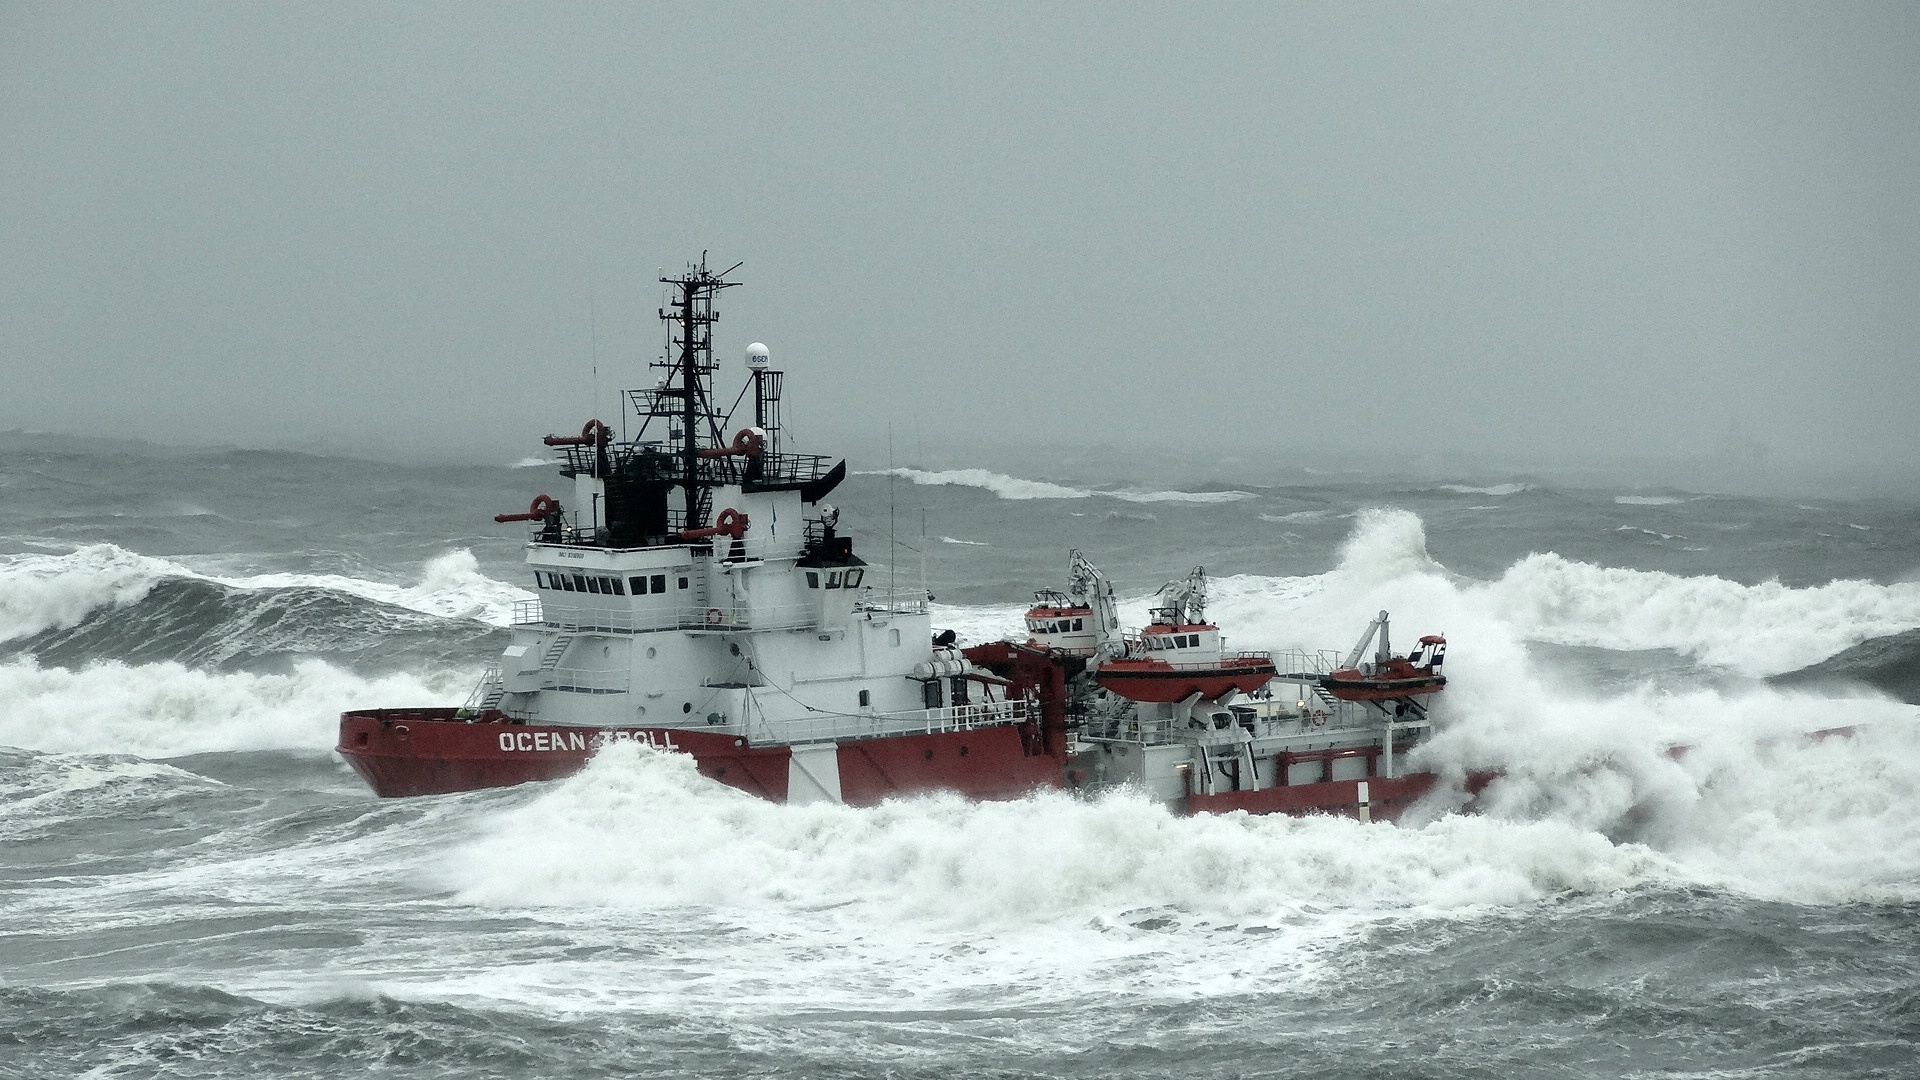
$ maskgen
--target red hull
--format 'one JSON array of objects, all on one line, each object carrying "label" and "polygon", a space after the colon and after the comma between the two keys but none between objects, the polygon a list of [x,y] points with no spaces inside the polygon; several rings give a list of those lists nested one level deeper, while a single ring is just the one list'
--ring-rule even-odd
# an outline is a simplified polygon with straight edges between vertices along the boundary
[{"label": "red hull", "polygon": [[[742,738],[696,730],[630,727],[605,729],[458,720],[453,709],[353,711],[342,716],[338,751],[381,797],[453,793],[565,777],[581,770],[598,747],[616,741],[635,741],[692,754],[702,775],[775,802],[786,801],[792,752],[786,745],[754,746]],[[1034,790],[1062,785],[1060,761],[1051,755],[1029,752],[1020,728],[1008,726],[840,743],[836,752],[841,799],[851,805],[872,805],[890,796],[940,790],[980,799],[1014,798]]]},{"label": "red hull", "polygon": [[1166,703],[1179,702],[1197,692],[1203,699],[1212,700],[1233,691],[1253,693],[1272,679],[1278,670],[1269,660],[1237,665],[1224,664],[1218,668],[1185,669],[1154,659],[1120,659],[1106,662],[1094,673],[1097,682],[1110,692],[1132,701]]},{"label": "red hull", "polygon": [[1321,677],[1320,684],[1329,694],[1342,700],[1357,702],[1397,700],[1433,694],[1444,688],[1446,681],[1443,676],[1426,674],[1399,678],[1369,678],[1354,669],[1344,669]]}]

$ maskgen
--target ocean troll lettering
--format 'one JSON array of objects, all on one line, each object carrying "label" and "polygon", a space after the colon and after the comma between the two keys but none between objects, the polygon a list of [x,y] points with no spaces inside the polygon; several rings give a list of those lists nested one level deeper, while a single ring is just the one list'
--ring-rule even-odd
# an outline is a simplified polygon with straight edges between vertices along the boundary
[{"label": "ocean troll lettering", "polygon": [[498,735],[498,747],[505,752],[564,752],[596,750],[606,745],[619,742],[635,742],[662,749],[677,749],[670,735],[658,739],[653,732],[592,732],[576,731],[564,732],[524,731],[503,732]]}]

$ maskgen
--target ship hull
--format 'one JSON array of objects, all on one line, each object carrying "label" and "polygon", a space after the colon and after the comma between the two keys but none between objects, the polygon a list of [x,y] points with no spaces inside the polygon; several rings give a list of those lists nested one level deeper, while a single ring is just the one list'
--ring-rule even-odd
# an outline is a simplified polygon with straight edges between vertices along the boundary
[{"label": "ship hull", "polygon": [[[799,749],[783,745],[755,746],[735,736],[692,729],[606,728],[458,720],[454,709],[378,709],[342,714],[338,751],[380,797],[402,797],[457,793],[563,778],[580,771],[601,746],[631,741],[693,756],[698,772],[714,781],[775,802],[836,801],[857,806],[873,805],[891,797],[944,790],[981,800],[1014,799],[1038,790],[1065,787],[1069,776],[1061,757],[1031,750],[1031,735],[1016,725],[956,732],[870,739]],[[1213,794],[1190,794],[1175,807],[1190,813],[1331,814],[1375,821],[1393,820],[1436,785],[1436,775],[1418,772],[1404,777],[1328,781]],[[1484,786],[1490,775],[1471,777],[1470,793]]]},{"label": "ship hull", "polygon": [[754,745],[737,736],[690,729],[627,727],[613,728],[464,721],[451,709],[382,710],[343,713],[337,752],[383,797],[446,794],[562,778],[582,770],[597,749],[616,742],[635,742],[692,755],[702,776],[776,802],[822,800],[869,806],[890,796],[948,790],[975,799],[1007,799],[1063,784],[1059,759],[1029,750],[1029,738],[1018,725],[860,740],[814,746]]}]

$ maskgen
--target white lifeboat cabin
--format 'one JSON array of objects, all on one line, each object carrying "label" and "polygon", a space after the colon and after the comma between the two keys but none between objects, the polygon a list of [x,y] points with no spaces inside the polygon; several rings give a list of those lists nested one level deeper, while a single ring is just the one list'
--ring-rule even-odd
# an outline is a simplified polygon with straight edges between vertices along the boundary
[{"label": "white lifeboat cabin", "polygon": [[1097,647],[1097,623],[1089,606],[1071,603],[1065,595],[1053,590],[1042,590],[1036,594],[1036,604],[1025,614],[1030,645],[1071,655],[1092,656]]}]

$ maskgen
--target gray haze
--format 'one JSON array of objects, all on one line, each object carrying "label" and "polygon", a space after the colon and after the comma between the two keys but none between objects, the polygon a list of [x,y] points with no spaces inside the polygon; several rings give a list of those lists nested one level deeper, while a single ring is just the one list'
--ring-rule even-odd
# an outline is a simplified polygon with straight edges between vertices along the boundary
[{"label": "gray haze", "polygon": [[1920,441],[1920,8],[1912,4],[1419,5],[762,5],[550,6],[4,5],[0,18],[0,429],[506,462],[613,405],[659,347],[657,275],[709,250],[719,267],[745,260],[719,329],[730,401],[746,342],[764,339],[790,374],[792,431],[809,448],[883,459],[890,424],[899,461],[1016,462],[1057,444],[1323,461],[1374,456],[1525,470],[1591,462],[1665,461],[1675,483],[1712,468],[1909,481]]}]

